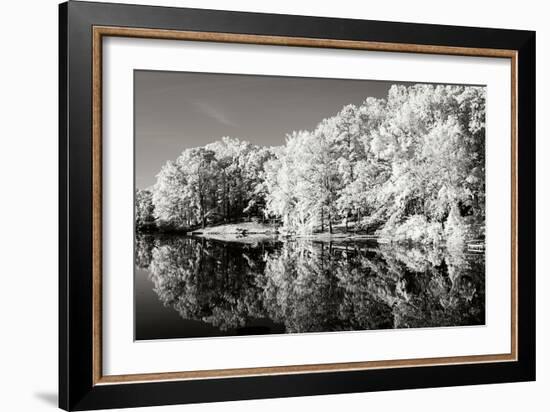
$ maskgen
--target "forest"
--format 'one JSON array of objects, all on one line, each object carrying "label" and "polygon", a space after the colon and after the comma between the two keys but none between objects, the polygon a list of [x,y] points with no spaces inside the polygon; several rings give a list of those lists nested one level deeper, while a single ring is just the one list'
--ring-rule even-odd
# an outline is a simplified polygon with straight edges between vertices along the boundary
[{"label": "forest", "polygon": [[321,120],[313,130],[302,130],[289,133],[281,146],[271,147],[258,146],[237,138],[227,137],[201,147],[185,149],[174,161],[167,161],[158,173],[156,183],[149,188],[136,190],[136,227],[138,231],[188,231],[235,222],[254,221],[287,236],[314,236],[318,234],[349,233],[354,235],[367,234],[394,242],[459,245],[469,240],[484,238],[485,214],[485,88],[476,86],[417,85],[392,85],[386,99],[367,98],[361,105],[346,105],[332,117]]}]

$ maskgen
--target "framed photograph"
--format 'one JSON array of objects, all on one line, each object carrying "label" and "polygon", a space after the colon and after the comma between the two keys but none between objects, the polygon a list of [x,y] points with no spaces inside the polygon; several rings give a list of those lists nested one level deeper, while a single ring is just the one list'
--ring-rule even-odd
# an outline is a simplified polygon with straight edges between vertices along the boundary
[{"label": "framed photograph", "polygon": [[535,32],[523,31],[96,3],[70,1],[60,5],[60,336],[59,401],[61,409],[80,410],[535,380]]}]

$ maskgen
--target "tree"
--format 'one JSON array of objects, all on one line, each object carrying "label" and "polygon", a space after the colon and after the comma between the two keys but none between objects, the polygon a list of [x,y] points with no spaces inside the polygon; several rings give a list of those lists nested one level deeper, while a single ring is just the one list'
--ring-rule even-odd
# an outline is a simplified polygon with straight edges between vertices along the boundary
[{"label": "tree", "polygon": [[338,163],[342,187],[338,194],[337,205],[339,213],[345,220],[345,227],[347,232],[350,214],[354,216],[356,229],[361,226],[361,217],[368,213],[370,204],[368,194],[373,192],[376,184],[380,179],[380,174],[386,169],[383,163],[379,161],[377,151],[372,149],[370,144],[375,133],[384,117],[385,111],[385,103],[383,99],[368,98],[358,107],[348,105],[337,115],[336,126],[337,133],[336,138],[336,152],[339,158]]},{"label": "tree", "polygon": [[154,216],[158,221],[160,226],[179,227],[188,221],[190,217],[188,213],[194,205],[192,196],[187,192],[187,176],[176,162],[168,161],[161,169],[157,177],[156,183],[153,187],[152,200],[154,207]]},{"label": "tree", "polygon": [[216,212],[218,208],[216,178],[219,172],[219,166],[214,151],[207,147],[201,147],[182,152],[182,154],[176,161],[184,171],[187,182],[187,187],[190,197],[194,199],[193,205],[195,206],[194,214],[203,229],[206,225],[206,220],[211,214]]},{"label": "tree", "polygon": [[136,226],[139,228],[144,227],[153,223],[154,221],[154,207],[152,199],[152,192],[147,189],[137,189],[135,196],[135,214]]},{"label": "tree", "polygon": [[302,135],[306,132],[295,132],[287,136],[285,147],[281,147],[275,154],[275,158],[269,160],[265,166],[266,206],[266,214],[281,217],[284,230],[290,231],[294,231],[299,220],[299,214],[296,209],[298,200],[297,193],[297,172],[299,164],[297,161],[298,154],[301,149],[299,145],[303,142]]}]

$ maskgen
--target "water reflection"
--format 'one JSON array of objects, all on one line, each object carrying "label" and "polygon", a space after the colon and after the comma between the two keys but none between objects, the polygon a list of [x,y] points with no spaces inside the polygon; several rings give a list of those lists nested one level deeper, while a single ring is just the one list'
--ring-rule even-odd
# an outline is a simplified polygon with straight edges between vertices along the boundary
[{"label": "water reflection", "polygon": [[[195,321],[209,330],[203,336],[269,333],[292,333],[472,325],[485,324],[484,255],[429,248],[408,248],[364,242],[265,241],[249,244],[176,236],[140,235],[136,242],[136,267],[145,271],[151,282],[140,287],[152,288],[164,306],[176,311],[184,321]],[[161,316],[155,321],[159,326],[147,324],[147,339],[167,337],[160,325],[163,321]],[[136,338],[140,340],[140,330],[145,327],[136,310]],[[200,330],[187,333],[184,327],[177,337],[201,336]]]}]

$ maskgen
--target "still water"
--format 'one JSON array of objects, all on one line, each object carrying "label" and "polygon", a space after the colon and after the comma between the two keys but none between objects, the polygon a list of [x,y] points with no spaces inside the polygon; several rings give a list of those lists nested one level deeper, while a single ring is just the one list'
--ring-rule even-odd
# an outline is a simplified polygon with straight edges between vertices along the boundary
[{"label": "still water", "polygon": [[270,239],[258,241],[230,242],[185,236],[139,235],[136,240],[135,301],[135,339],[140,340],[220,336],[342,331],[476,325],[485,324],[485,255],[481,253],[432,248],[380,245],[371,241],[315,241]]}]

